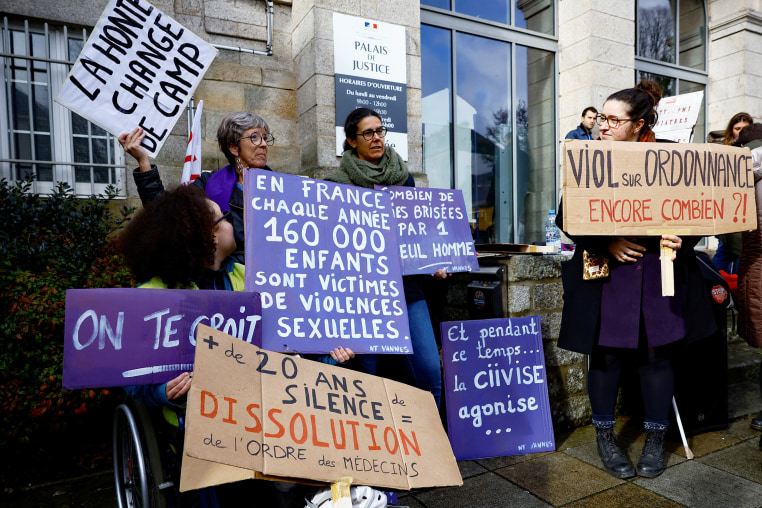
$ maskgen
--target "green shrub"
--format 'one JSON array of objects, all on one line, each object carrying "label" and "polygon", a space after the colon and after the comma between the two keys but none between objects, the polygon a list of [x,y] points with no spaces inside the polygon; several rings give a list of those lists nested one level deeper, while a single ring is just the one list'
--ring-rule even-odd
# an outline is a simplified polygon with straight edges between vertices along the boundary
[{"label": "green shrub", "polygon": [[12,184],[3,179],[0,183],[0,317],[0,411],[0,443],[25,442],[39,429],[54,430],[79,422],[88,409],[108,401],[112,394],[107,390],[62,391],[63,343],[66,288],[131,287],[134,281],[113,250],[109,237],[131,213],[132,209],[122,208],[118,217],[114,217],[108,204],[115,194],[115,189],[109,189],[106,196],[93,196],[83,199],[75,198],[68,184],[60,183],[52,195],[44,197],[30,193],[31,184],[29,180]]}]

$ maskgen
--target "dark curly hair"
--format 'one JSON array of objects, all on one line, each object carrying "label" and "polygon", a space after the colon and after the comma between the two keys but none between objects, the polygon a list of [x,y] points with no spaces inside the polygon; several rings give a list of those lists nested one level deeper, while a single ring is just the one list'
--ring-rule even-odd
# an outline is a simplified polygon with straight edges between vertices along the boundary
[{"label": "dark curly hair", "polygon": [[656,108],[664,93],[658,83],[650,80],[641,80],[641,82],[633,88],[624,89],[614,93],[609,96],[606,101],[616,100],[625,104],[627,108],[627,112],[633,124],[642,119],[644,120],[644,131],[652,130],[656,124],[658,119],[658,114]]},{"label": "dark curly hair", "polygon": [[123,254],[126,264],[130,267],[138,282],[143,283],[154,277],[160,277],[168,288],[182,288],[202,274],[205,266],[213,264],[216,247],[214,242],[215,216],[211,203],[203,191],[196,186],[188,185],[166,191],[149,203],[132,218],[116,241],[117,251]]},{"label": "dark curly hair", "polygon": [[[345,137],[354,139],[358,134],[358,123],[368,116],[374,116],[381,120],[380,115],[375,111],[369,108],[357,108],[350,112],[345,121],[344,129]],[[352,146],[345,140],[343,146],[344,151],[351,150]]]}]

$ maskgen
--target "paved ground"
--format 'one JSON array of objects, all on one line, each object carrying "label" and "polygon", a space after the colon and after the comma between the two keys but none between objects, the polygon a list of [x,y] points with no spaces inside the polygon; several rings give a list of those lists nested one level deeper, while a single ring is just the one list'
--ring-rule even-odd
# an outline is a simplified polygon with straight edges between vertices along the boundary
[{"label": "paved ground", "polygon": [[[689,438],[689,444],[696,458],[687,461],[682,445],[677,442],[668,442],[667,470],[657,479],[636,478],[629,480],[617,480],[603,471],[596,453],[595,436],[593,427],[586,427],[555,437],[558,451],[530,455],[466,461],[459,463],[464,481],[463,487],[419,490],[401,497],[399,503],[413,508],[482,507],[633,507],[762,507],[762,452],[758,449],[761,433],[750,430],[748,418],[738,418],[728,430],[708,433]],[[116,507],[112,474],[109,470],[90,475],[50,484],[32,486],[14,494],[5,506],[30,508],[35,507]],[[636,461],[642,447],[643,434],[621,421],[617,428],[632,460]]]},{"label": "paved ground", "polygon": [[[729,395],[729,416],[731,423],[727,430],[706,433],[689,438],[689,446],[696,457],[688,461],[681,442],[667,441],[667,469],[656,479],[636,478],[621,481],[608,475],[602,468],[596,450],[594,429],[589,426],[556,436],[557,452],[459,462],[464,485],[456,488],[421,489],[401,496],[398,504],[412,508],[575,507],[605,508],[610,507],[762,507],[762,451],[758,450],[762,433],[749,429],[749,415],[760,410],[759,384],[755,381],[759,363],[759,352],[740,344],[730,348],[731,365],[749,365],[751,375],[732,374]],[[24,508],[99,508],[116,506],[112,471],[104,467],[100,471],[54,483],[29,486],[9,492],[7,486],[0,486],[0,506]],[[616,428],[633,462],[638,460],[645,434],[626,421],[620,421]],[[61,462],[60,467],[65,471],[68,465]],[[5,455],[4,460],[15,460]]]}]

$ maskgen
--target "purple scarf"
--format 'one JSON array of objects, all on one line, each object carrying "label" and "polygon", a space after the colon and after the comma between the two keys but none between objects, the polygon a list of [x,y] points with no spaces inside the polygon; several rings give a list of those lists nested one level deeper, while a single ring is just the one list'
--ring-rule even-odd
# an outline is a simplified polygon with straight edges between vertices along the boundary
[{"label": "purple scarf", "polygon": [[213,174],[207,181],[205,191],[209,199],[218,204],[222,212],[230,210],[229,201],[237,180],[237,176],[235,170],[232,165],[228,165]]}]

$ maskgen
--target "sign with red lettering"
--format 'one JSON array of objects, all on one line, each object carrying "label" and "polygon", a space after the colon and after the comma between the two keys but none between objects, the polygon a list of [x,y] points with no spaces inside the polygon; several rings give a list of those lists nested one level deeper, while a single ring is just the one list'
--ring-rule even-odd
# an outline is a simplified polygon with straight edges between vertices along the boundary
[{"label": "sign with red lettering", "polygon": [[[264,350],[206,326],[199,325],[193,382],[188,396],[185,453],[190,457],[251,470],[265,475],[331,482],[346,476],[352,477],[354,483],[397,489],[461,485],[462,479],[431,394],[405,384],[309,360]],[[199,484],[181,483],[181,491],[197,488]]]},{"label": "sign with red lettering", "polygon": [[144,0],[111,0],[104,11],[62,87],[56,101],[116,136],[135,126],[141,126],[147,134],[141,144],[154,157],[159,151],[217,53],[215,48]]},{"label": "sign with red lettering", "polygon": [[757,229],[756,209],[751,152],[747,149],[714,144],[636,143],[601,141],[566,140],[562,168],[564,228],[571,235],[647,236],[673,232],[680,234],[701,236]]}]

